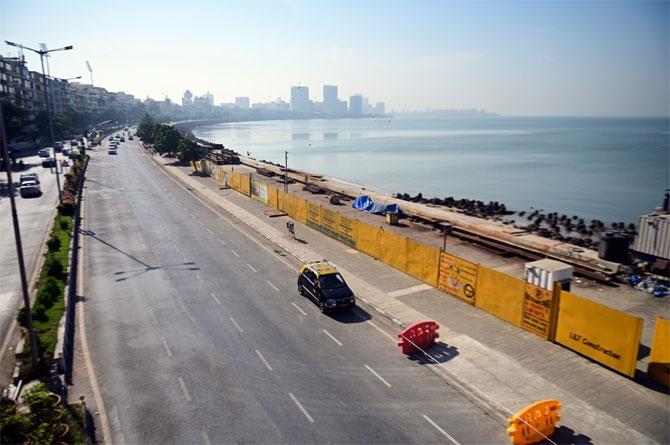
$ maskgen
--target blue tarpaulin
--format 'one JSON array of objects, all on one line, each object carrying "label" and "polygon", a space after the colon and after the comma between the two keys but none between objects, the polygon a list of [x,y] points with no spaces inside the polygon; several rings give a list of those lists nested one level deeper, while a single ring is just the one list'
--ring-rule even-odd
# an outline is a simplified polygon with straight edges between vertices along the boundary
[{"label": "blue tarpaulin", "polygon": [[391,204],[387,205],[375,203],[368,195],[362,195],[357,197],[352,204],[352,207],[356,209],[372,213],[386,215],[386,213],[398,213],[400,216],[402,212],[397,204]]}]

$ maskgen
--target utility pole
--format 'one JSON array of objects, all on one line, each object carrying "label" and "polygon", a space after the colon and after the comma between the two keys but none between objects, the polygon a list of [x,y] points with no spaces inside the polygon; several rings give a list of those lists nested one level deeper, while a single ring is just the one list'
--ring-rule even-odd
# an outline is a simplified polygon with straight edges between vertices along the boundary
[{"label": "utility pole", "polygon": [[285,151],[285,166],[284,185],[284,190],[287,194],[288,192],[288,151]]},{"label": "utility pole", "polygon": [[58,163],[57,158],[57,154],[56,150],[54,146],[54,136],[51,112],[51,108],[47,90],[47,78],[44,67],[44,51],[40,51],[40,56],[43,78],[44,97],[45,101],[48,118],[50,137],[50,142],[55,163],[55,168],[57,187],[58,192],[59,204],[62,204],[62,195],[60,183]]},{"label": "utility pole", "polygon": [[23,297],[25,310],[25,322],[29,337],[30,343],[32,362],[34,371],[39,370],[39,360],[37,342],[33,326],[30,300],[25,269],[20,231],[14,194],[14,186],[11,174],[11,170],[8,149],[8,143],[4,123],[4,113],[2,105],[0,104],[0,141],[2,156],[5,164],[11,207],[12,217],[21,283]]}]

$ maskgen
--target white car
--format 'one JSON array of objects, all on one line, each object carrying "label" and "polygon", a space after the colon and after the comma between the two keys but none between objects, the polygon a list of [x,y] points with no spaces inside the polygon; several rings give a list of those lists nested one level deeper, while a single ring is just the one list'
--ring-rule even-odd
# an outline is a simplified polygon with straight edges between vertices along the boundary
[{"label": "white car", "polygon": [[20,193],[21,197],[40,196],[41,194],[41,189],[39,183],[35,181],[31,180],[26,180],[21,183],[20,189]]}]

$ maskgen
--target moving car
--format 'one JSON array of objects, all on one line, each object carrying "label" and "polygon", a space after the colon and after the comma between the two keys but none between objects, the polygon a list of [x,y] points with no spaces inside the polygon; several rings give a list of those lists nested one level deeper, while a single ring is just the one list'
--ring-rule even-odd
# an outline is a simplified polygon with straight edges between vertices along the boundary
[{"label": "moving car", "polygon": [[38,156],[40,157],[47,158],[51,155],[50,154],[48,149],[42,149],[38,151]]},{"label": "moving car", "polygon": [[322,313],[324,313],[334,310],[344,309],[351,310],[355,305],[355,296],[337,269],[335,265],[325,259],[305,264],[301,267],[297,283],[299,293],[313,300],[319,307]]},{"label": "moving car", "polygon": [[63,150],[63,144],[60,142],[54,142],[53,147],[57,153]]},{"label": "moving car", "polygon": [[39,184],[38,174],[34,172],[29,172],[27,173],[22,173],[20,176],[20,180],[19,182],[22,186],[24,182],[31,181],[35,182]]},{"label": "moving car", "polygon": [[53,167],[57,164],[56,163],[55,159],[51,157],[48,157],[42,160],[42,167],[49,168]]},{"label": "moving car", "polygon": [[115,155],[117,154],[117,150],[115,146],[110,146],[108,149],[108,154],[111,155]]},{"label": "moving car", "polygon": [[27,181],[22,182],[20,186],[20,193],[21,197],[40,196],[41,194],[41,189],[39,183],[35,181],[29,180],[25,180]]}]

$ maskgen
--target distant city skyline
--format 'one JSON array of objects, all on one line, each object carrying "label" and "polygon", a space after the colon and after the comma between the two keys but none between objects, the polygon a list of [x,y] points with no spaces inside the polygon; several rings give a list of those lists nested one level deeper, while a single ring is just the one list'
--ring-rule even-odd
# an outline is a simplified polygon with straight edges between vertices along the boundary
[{"label": "distant city skyline", "polygon": [[[0,38],[35,47],[44,42],[51,48],[74,44],[74,51],[53,54],[49,61],[52,75],[64,78],[79,76],[90,80],[85,61],[90,61],[96,83],[110,90],[161,100],[166,96],[178,104],[187,88],[199,96],[208,92],[219,102],[235,102],[235,97],[248,97],[251,103],[271,103],[279,97],[290,102],[290,85],[307,85],[318,99],[324,85],[338,86],[339,101],[346,102],[357,93],[386,103],[386,111],[437,109],[483,109],[506,115],[670,115],[670,66],[669,1],[565,2],[384,2],[334,2],[272,1],[228,2],[197,0],[188,3],[107,1],[93,3],[73,0],[65,6],[54,2],[30,0],[3,0],[0,18]],[[40,64],[36,56],[28,52],[24,53],[33,70]],[[1,55],[16,55],[16,49],[2,44]]]}]

